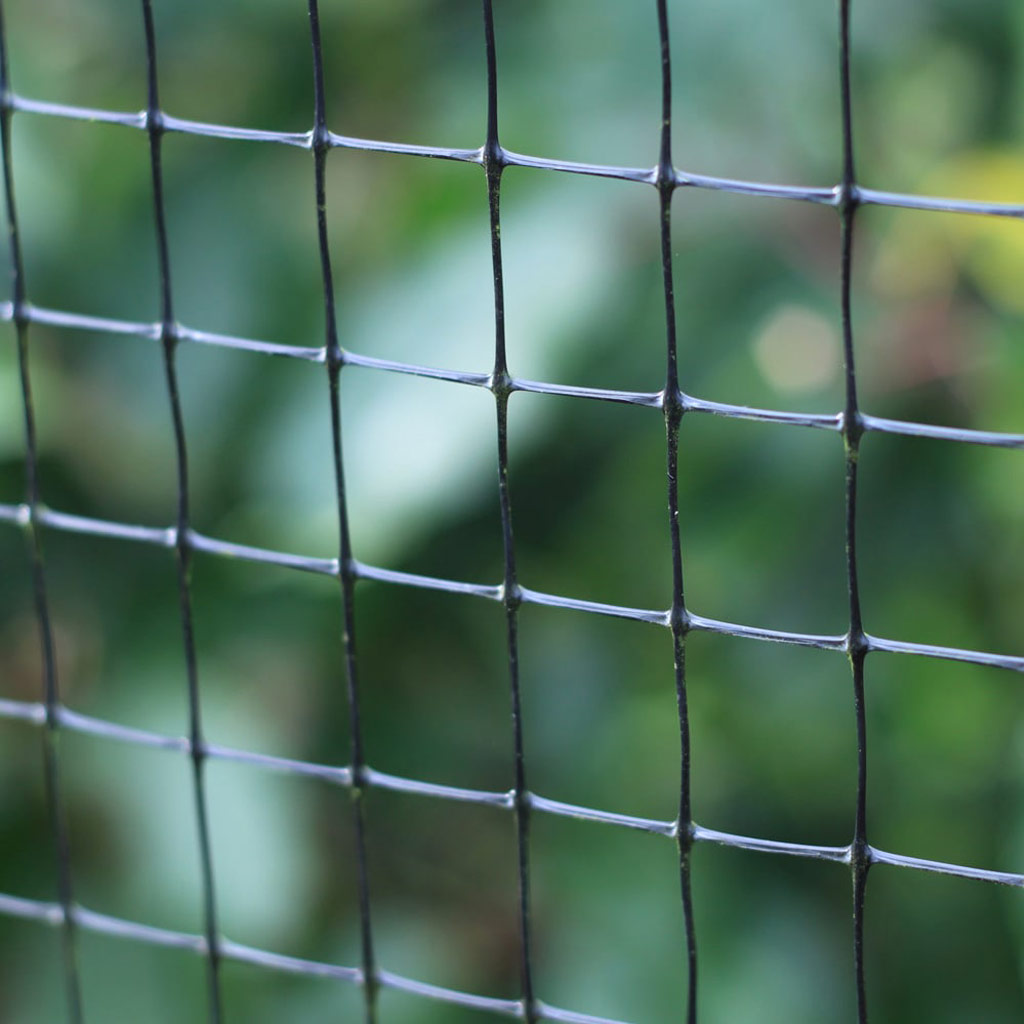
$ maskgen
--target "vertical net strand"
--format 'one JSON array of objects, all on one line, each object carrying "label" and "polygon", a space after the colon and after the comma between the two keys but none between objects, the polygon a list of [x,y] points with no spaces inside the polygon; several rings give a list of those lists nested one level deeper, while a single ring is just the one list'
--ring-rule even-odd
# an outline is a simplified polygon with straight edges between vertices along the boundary
[{"label": "vertical net strand", "polygon": [[866,1024],[868,1018],[864,962],[864,927],[866,886],[871,857],[866,824],[867,778],[867,737],[864,668],[869,645],[862,624],[856,545],[857,511],[857,489],[860,443],[864,430],[857,395],[851,301],[854,222],[858,204],[855,170],[850,71],[850,0],[839,0],[839,50],[842,129],[842,178],[839,189],[840,245],[840,305],[845,391],[845,405],[842,421],[845,467],[845,520],[844,527],[849,616],[847,647],[851,670],[857,746],[857,764],[854,833],[850,848],[852,892],[854,976],[859,1023]]},{"label": "vertical net strand", "polygon": [[[1020,206],[898,195],[856,186],[850,76],[850,0],[838,0],[843,175],[836,188],[802,189],[686,174],[672,166],[672,87],[667,0],[656,0],[661,63],[662,109],[659,162],[652,170],[605,167],[520,155],[501,148],[498,130],[498,94],[492,0],[482,0],[487,64],[487,134],[479,152],[379,142],[334,136],[327,129],[323,61],[317,0],[308,0],[314,69],[314,127],[310,133],[276,133],[209,125],[167,117],[159,107],[152,0],[143,0],[148,86],[147,110],[136,116],[17,98],[11,90],[0,0],[0,133],[12,271],[12,299],[0,312],[14,326],[25,438],[26,504],[0,507],[0,520],[24,527],[42,652],[42,703],[0,702],[0,718],[19,718],[41,727],[47,811],[56,855],[58,903],[46,904],[0,894],[0,914],[47,921],[61,928],[64,985],[71,1024],[82,1024],[83,1009],[75,939],[76,928],[195,951],[207,962],[210,1019],[222,1021],[220,962],[230,958],[277,969],[333,976],[363,985],[365,1021],[375,1024],[379,987],[386,986],[526,1020],[602,1021],[594,1017],[548,1006],[536,997],[533,978],[529,843],[532,810],[636,827],[673,837],[677,845],[688,980],[685,1013],[688,1024],[697,1020],[697,944],[692,900],[691,851],[698,839],[741,848],[845,862],[852,878],[853,944],[858,1021],[868,1022],[864,959],[865,896],[869,867],[878,862],[1020,886],[1024,877],[875,851],[868,843],[865,660],[871,649],[1023,669],[1024,659],[872,638],[863,629],[856,554],[858,465],[862,435],[870,430],[1020,448],[1022,436],[887,421],[861,413],[858,401],[851,304],[854,217],[862,203],[1020,217]],[[302,357],[324,363],[328,377],[339,538],[339,560],[311,560],[205,538],[191,530],[187,446],[175,358],[179,341],[189,340],[296,356],[295,348],[186,330],[174,320],[162,163],[162,138],[169,131],[222,138],[258,139],[309,148],[314,156],[318,241],[323,284],[326,346],[303,351]],[[352,750],[351,767],[323,769],[295,761],[286,770],[337,777],[352,795],[362,965],[359,969],[302,961],[250,949],[219,937],[204,769],[207,758],[227,755],[204,742],[189,573],[192,553],[197,548],[219,556],[242,557],[335,575],[341,585],[343,650]],[[684,185],[756,196],[782,196],[833,205],[840,219],[840,308],[845,390],[845,408],[836,416],[804,417],[695,399],[680,390],[670,211],[676,189]],[[844,540],[850,626],[845,636],[823,637],[738,626],[689,614],[684,598],[678,488],[680,427],[689,410],[835,429],[844,442]],[[662,393],[636,396],[517,380],[508,371],[500,225],[501,176],[508,165],[652,183],[659,195],[660,245],[666,324],[666,379]],[[440,371],[345,353],[338,341],[326,208],[326,159],[331,147],[474,161],[483,167],[487,184],[495,318],[493,371],[489,375]],[[732,835],[698,827],[692,819],[686,640],[692,629],[845,651],[851,666],[857,745],[857,774],[853,838],[848,848],[812,847]],[[634,402],[659,408],[665,421],[673,602],[667,613],[628,609],[531,591],[518,584],[509,482],[508,402],[514,390]],[[346,506],[341,427],[341,370],[349,363],[488,387],[495,399],[504,575],[499,587],[465,584],[362,566],[353,557]],[[679,813],[674,823],[650,822],[549,801],[528,791],[520,688],[519,609],[526,602],[655,622],[671,629],[680,741]],[[473,793],[385,775],[367,766],[362,735],[355,635],[355,584],[359,578],[474,594],[503,603],[512,723],[514,786],[508,794]],[[373,949],[364,797],[371,785],[412,793],[508,807],[514,818],[518,884],[520,1000],[474,997],[377,970]],[[14,193],[11,121],[15,111],[120,124],[148,132],[162,317],[155,324],[134,324],[29,306]],[[28,341],[31,323],[134,334],[160,342],[173,426],[177,477],[177,522],[170,530],[147,530],[49,510],[42,506]],[[48,601],[41,533],[49,529],[140,539],[174,550],[188,688],[189,737],[180,744],[79,716],[61,705],[52,617]],[[190,755],[202,883],[203,936],[189,936],[110,918],[74,904],[69,836],[61,797],[58,746],[60,728],[180,750]]]},{"label": "vertical net strand", "polygon": [[679,514],[678,470],[679,466],[679,434],[685,406],[679,382],[677,332],[672,253],[672,202],[678,182],[672,159],[672,88],[670,35],[666,0],[657,0],[662,94],[662,109],[659,162],[656,175],[659,203],[660,247],[666,329],[666,379],[663,394],[663,409],[666,433],[667,496],[672,567],[672,603],[670,616],[673,650],[673,668],[679,729],[680,771],[678,812],[676,833],[685,943],[687,982],[686,1021],[691,1024],[697,1021],[697,944],[692,895],[692,850],[694,831],[691,802],[691,762],[689,717],[686,674],[686,644],[689,626],[685,602]]},{"label": "vertical net strand", "polygon": [[367,779],[362,730],[358,666],[356,652],[354,591],[356,580],[349,525],[343,460],[340,376],[344,363],[344,356],[338,340],[332,265],[330,252],[326,206],[326,159],[331,147],[331,136],[327,126],[323,55],[318,0],[309,0],[308,11],[310,22],[314,84],[314,126],[312,136],[318,248],[324,300],[326,356],[325,361],[329,390],[335,496],[339,541],[339,574],[342,610],[342,638],[351,745],[352,811],[365,1020],[367,1024],[376,1024],[379,981],[376,968],[372,929],[368,858],[366,848],[365,798]]},{"label": "vertical net strand", "polygon": [[15,195],[11,139],[11,91],[3,9],[0,3],[0,137],[2,143],[4,187],[11,265],[13,310],[25,445],[25,463],[28,516],[25,527],[42,664],[42,685],[45,714],[44,727],[41,732],[45,799],[50,830],[56,858],[57,890],[61,914],[62,968],[68,1017],[72,1024],[82,1024],[84,1016],[76,941],[70,841],[61,791],[58,757],[58,712],[60,701],[54,635],[48,597],[38,515],[41,506],[39,480],[37,435],[30,370],[28,300]]},{"label": "vertical net strand", "polygon": [[201,702],[190,583],[191,544],[189,475],[187,444],[176,362],[179,337],[174,315],[170,257],[163,182],[162,143],[164,132],[163,116],[159,103],[156,38],[151,0],[142,0],[146,56],[147,98],[146,124],[149,141],[153,205],[161,310],[160,333],[165,381],[173,427],[177,483],[177,517],[174,547],[182,638],[186,669],[188,701],[189,749],[202,893],[203,926],[210,1021],[219,1024],[223,1019],[220,967],[221,957],[210,828],[205,783],[205,744],[202,727]]},{"label": "vertical net strand", "polygon": [[513,788],[518,886],[519,962],[523,1020],[530,1024],[538,1019],[539,1009],[534,990],[532,954],[532,926],[530,908],[529,836],[531,811],[527,786],[520,683],[518,624],[522,596],[518,582],[508,471],[508,401],[513,388],[508,370],[505,329],[504,282],[500,222],[500,187],[506,160],[499,140],[497,64],[492,0],[483,0],[487,80],[487,131],[483,154],[487,189],[493,281],[494,317],[494,359],[491,387],[496,406],[499,497],[504,570],[501,594],[506,620],[507,657],[513,739]]}]

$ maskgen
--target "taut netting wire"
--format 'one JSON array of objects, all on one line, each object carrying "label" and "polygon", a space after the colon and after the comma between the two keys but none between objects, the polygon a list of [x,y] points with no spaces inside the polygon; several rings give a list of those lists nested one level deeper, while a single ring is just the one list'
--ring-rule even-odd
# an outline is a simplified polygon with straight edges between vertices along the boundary
[{"label": "taut netting wire", "polygon": [[[140,113],[122,113],[38,101],[18,94],[9,76],[6,39],[0,36],[0,82],[5,196],[13,274],[11,297],[0,310],[16,331],[25,434],[26,495],[22,503],[0,505],[0,522],[23,534],[29,553],[44,672],[38,701],[0,700],[0,718],[33,724],[43,737],[47,807],[56,857],[57,899],[49,903],[0,892],[0,914],[46,923],[61,932],[68,1018],[85,1021],[75,937],[83,930],[193,952],[205,962],[210,1021],[223,1020],[221,966],[235,960],[269,971],[333,978],[361,989],[366,1021],[375,1020],[380,989],[398,989],[417,997],[519,1019],[610,1023],[606,1019],[548,1005],[536,983],[530,888],[530,825],[535,815],[554,815],[661,835],[677,849],[688,996],[678,1016],[698,1020],[698,947],[691,893],[691,855],[695,844],[708,843],[845,865],[852,883],[852,947],[859,1019],[867,1021],[863,951],[866,887],[872,866],[881,864],[1014,886],[1024,885],[1024,876],[910,857],[871,845],[866,825],[867,766],[864,673],[869,654],[885,652],[1024,671],[1024,658],[889,639],[867,633],[862,626],[857,550],[859,448],[866,432],[933,438],[960,445],[1024,448],[1024,435],[958,429],[876,417],[859,408],[851,309],[851,257],[857,210],[868,205],[1020,218],[1023,207],[867,190],[857,183],[851,122],[849,0],[839,3],[839,65],[842,127],[841,180],[833,187],[797,188],[688,174],[673,165],[669,20],[666,0],[657,0],[663,108],[658,156],[654,167],[601,166],[521,155],[501,146],[492,0],[482,1],[487,73],[487,117],[482,146],[468,150],[386,143],[334,134],[329,126],[317,0],[309,0],[315,103],[309,132],[288,133],[222,126],[175,118],[161,109],[156,36],[150,0],[142,0],[149,105]],[[845,367],[845,405],[836,413],[810,415],[712,402],[688,394],[678,369],[671,230],[672,196],[692,188],[817,204],[835,209],[841,228],[840,319]],[[741,625],[695,614],[684,599],[678,491],[680,429],[689,416],[707,414],[839,433],[845,450],[845,532],[849,627],[843,635],[814,635]],[[655,393],[602,390],[519,379],[506,352],[500,207],[503,170],[511,165],[544,173],[597,176],[651,187],[659,207],[665,322],[665,386]],[[461,372],[369,357],[346,347],[336,325],[325,168],[332,151],[352,149],[478,165],[486,180],[493,272],[494,340],[491,372]],[[849,844],[839,847],[796,844],[718,831],[693,821],[685,656],[688,635],[697,632],[824,649],[848,658],[856,726],[857,774],[856,811]],[[645,407],[664,419],[672,607],[652,610],[596,603],[530,589],[519,582],[508,469],[508,406],[515,391]],[[494,399],[504,575],[490,586],[378,568],[355,558],[349,536],[341,426],[347,366],[422,377],[489,391]],[[520,700],[518,623],[521,607],[530,603],[658,625],[672,634],[680,748],[678,817],[671,821],[644,819],[551,800],[529,789]],[[313,349],[209,333],[176,320],[165,206],[164,138],[169,132],[303,148],[312,154],[311,202],[316,203],[318,248],[323,290],[324,344]],[[505,793],[461,789],[379,772],[367,764],[362,734],[354,609],[361,580],[475,596],[502,605],[506,621],[508,685],[512,714],[512,788]],[[175,361],[181,346],[197,343],[321,364],[330,401],[339,546],[336,558],[318,559],[231,543],[199,533],[192,527],[184,418]],[[343,766],[294,761],[208,743],[203,734],[189,567],[196,551],[332,577],[340,590],[352,762]],[[361,795],[371,788],[503,808],[515,820],[520,998],[506,999],[460,991],[392,973],[375,953],[372,876]],[[361,952],[359,962],[345,965],[295,958],[231,941],[219,928],[204,774],[209,760],[241,762],[296,776],[321,777],[351,791]],[[147,133],[161,301],[156,319],[141,324],[32,305],[23,263],[16,189],[18,153],[10,144],[13,117],[97,121]],[[161,349],[177,460],[177,519],[163,530],[89,518],[49,508],[39,487],[37,439],[28,358],[36,325],[139,337]],[[165,548],[176,569],[190,718],[187,738],[166,737],[74,712],[61,702],[41,536],[53,530]],[[77,902],[62,794],[58,734],[65,731],[177,752],[190,763],[204,897],[202,934],[171,932],[91,910]]]}]

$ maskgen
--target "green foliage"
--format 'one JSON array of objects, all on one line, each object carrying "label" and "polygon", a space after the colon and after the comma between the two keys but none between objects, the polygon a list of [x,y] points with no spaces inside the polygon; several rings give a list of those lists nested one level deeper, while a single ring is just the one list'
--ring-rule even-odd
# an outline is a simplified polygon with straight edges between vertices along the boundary
[{"label": "green foliage", "polygon": [[[865,208],[856,221],[854,320],[862,407],[877,415],[993,430],[1021,430],[1021,223]],[[682,387],[705,400],[834,413],[843,404],[838,329],[838,221],[832,209],[684,189],[675,196],[674,242]],[[681,424],[680,502],[687,603],[697,613],[771,628],[840,634],[846,629],[841,441],[832,433],[693,415]],[[865,626],[879,636],[1019,654],[1023,563],[1019,453],[869,434],[861,450],[860,556]],[[664,341],[656,194],[640,185],[513,168],[505,175],[502,209],[510,370],[523,378],[652,391],[663,387]],[[492,364],[493,313],[485,183],[480,168],[337,149],[328,158],[327,204],[342,345],[362,354],[486,373]],[[854,87],[859,177],[871,187],[1021,202],[1022,158],[1006,141],[1019,135],[1022,16],[1007,4],[864,0],[854,5]],[[688,646],[695,816],[702,826],[780,840],[845,845],[852,834],[856,758],[852,686],[843,655],[696,634]],[[657,410],[518,393],[510,397],[511,490],[522,585],[582,599],[665,609],[671,597],[664,429]],[[887,851],[1021,871],[1022,697],[1015,675],[881,653],[867,659],[870,840]],[[486,391],[349,367],[342,374],[345,455],[355,556],[384,567],[491,584],[502,578],[493,403]],[[679,748],[670,637],[658,627],[530,606],[520,616],[528,785],[546,797],[669,821],[677,813]],[[837,53],[831,5],[673,4],[676,163],[694,173],[831,186],[840,169]],[[299,149],[170,135],[164,140],[176,316],[190,327],[306,346],[323,344],[311,157]],[[367,760],[380,772],[503,792],[514,785],[503,609],[480,599],[359,583],[356,612]],[[327,382],[321,366],[184,344],[179,354],[197,529],[217,538],[328,558],[337,553]],[[535,815],[532,854],[539,996],[555,1005],[637,1021],[677,1021],[685,980],[677,863],[671,839]],[[197,554],[192,575],[205,730],[211,743],[338,766],[350,757],[338,588],[331,580]],[[375,933],[381,966],[435,984],[517,999],[516,870],[510,814],[370,790],[366,801]],[[849,872],[842,866],[699,845],[692,871],[705,1020],[804,1023],[853,1017]],[[40,306],[144,321],[159,316],[146,137],[133,129],[15,114],[12,150],[30,299]],[[502,142],[521,153],[640,166],[655,163],[660,112],[655,5],[615,0],[497,0]],[[223,929],[235,941],[334,963],[357,964],[359,940],[348,794],[325,780],[279,778],[248,764],[208,765],[215,870]],[[165,528],[175,520],[173,447],[158,345],[147,340],[33,326],[30,341],[45,503],[63,511]],[[46,531],[44,541],[63,699],[76,711],[174,736],[189,727],[173,565],[169,552]],[[338,1],[323,5],[330,128],[341,134],[475,149],[484,136],[483,40],[473,0]],[[89,908],[166,928],[202,928],[189,767],[182,755],[64,734],[59,746],[79,898]],[[868,888],[867,974],[873,1021],[1009,1021],[1024,1014],[1018,893],[877,865]],[[162,104],[170,114],[218,123],[305,132],[313,117],[305,4],[157,2]],[[14,89],[26,96],[128,111],[145,106],[141,19],[128,0],[41,0],[6,10]],[[206,1000],[198,959],[106,937],[81,938],[88,1020],[198,1021]],[[56,894],[34,726],[0,721],[0,891],[47,900]],[[352,986],[226,966],[226,1012],[230,1021],[358,1019]],[[0,1020],[60,1020],[56,933],[0,916]],[[0,698],[39,700],[40,676],[27,561],[16,529],[0,530]],[[24,451],[14,336],[0,328],[0,502],[23,500]],[[389,991],[381,1019],[423,1024],[484,1018]]]}]

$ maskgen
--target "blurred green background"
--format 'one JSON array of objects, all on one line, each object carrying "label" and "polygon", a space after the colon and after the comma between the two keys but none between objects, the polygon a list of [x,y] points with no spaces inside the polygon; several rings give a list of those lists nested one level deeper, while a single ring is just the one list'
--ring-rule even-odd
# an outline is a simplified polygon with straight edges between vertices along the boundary
[{"label": "blurred green background", "polygon": [[[1017,222],[869,208],[857,215],[854,316],[862,407],[878,415],[994,430],[1024,430],[1024,233]],[[675,258],[682,387],[699,398],[832,413],[842,407],[838,317],[838,217],[830,208],[684,189],[675,196]],[[852,32],[857,171],[863,185],[901,191],[1024,202],[1024,7],[988,0],[856,0]],[[1024,546],[1020,453],[872,434],[863,441],[860,549],[865,627],[881,636],[1019,654]],[[841,441],[837,434],[692,415],[682,425],[680,483],[687,603],[697,613],[794,631],[845,631]],[[504,176],[503,225],[510,369],[520,377],[655,392],[663,385],[664,334],[655,192],[638,185],[513,168]],[[356,352],[459,369],[490,369],[493,321],[485,183],[479,167],[338,150],[328,158],[328,206],[342,344]],[[852,833],[855,774],[851,680],[843,655],[695,634],[688,645],[695,818],[705,826],[773,839],[845,845]],[[879,653],[867,660],[870,841],[895,852],[1011,871],[1024,869],[1024,713],[1019,675]],[[671,601],[663,427],[656,410],[516,393],[510,403],[512,505],[522,584],[568,596],[661,609]],[[689,172],[830,186],[841,168],[834,3],[672,2],[676,163]],[[502,576],[492,398],[486,391],[351,368],[343,374],[345,456],[356,557],[380,566],[493,584]],[[528,785],[547,797],[668,820],[676,813],[678,748],[669,635],[657,627],[529,606],[520,618]],[[176,317],[189,326],[310,347],[323,339],[310,153],[285,147],[170,135],[164,145]],[[503,791],[513,784],[503,610],[479,599],[364,583],[356,591],[366,753],[374,768],[423,780]],[[680,1020],[686,986],[675,849],[669,839],[537,815],[531,844],[538,995],[554,1005],[643,1023]],[[328,558],[335,554],[328,396],[322,367],[185,344],[179,353],[197,530],[224,539]],[[337,584],[286,570],[196,555],[192,577],[204,720],[210,742],[337,765],[349,758]],[[374,934],[381,966],[426,982],[517,998],[514,827],[508,812],[371,790],[367,810]],[[703,1021],[808,1022],[854,1019],[849,872],[844,867],[699,845],[692,863]],[[153,321],[159,310],[146,135],[136,129],[15,115],[13,157],[30,301],[42,307]],[[641,166],[656,162],[660,113],[655,4],[608,0],[496,0],[501,129],[504,145],[533,155]],[[211,761],[209,795],[220,922],[230,938],[277,952],[354,965],[359,957],[348,794],[325,783]],[[158,345],[136,338],[31,328],[43,500],[58,510],[162,527],[175,520],[174,451]],[[173,558],[165,550],[46,531],[44,543],[63,698],[74,710],[171,735],[188,730]],[[867,982],[872,1021],[1001,1022],[1024,1016],[1024,906],[1015,890],[877,866],[867,894]],[[486,80],[477,0],[326,0],[322,7],[330,128],[347,135],[473,148],[483,141]],[[180,755],[63,733],[59,747],[78,899],[89,908],[164,928],[202,929],[189,763]],[[303,132],[313,120],[308,22],[301,0],[155,0],[162,106],[176,117]],[[41,0],[5,6],[13,87],[24,96],[122,110],[145,107],[142,20],[134,0]],[[204,1020],[203,963],[187,954],[81,933],[80,954],[88,1022]],[[37,729],[0,719],[0,892],[56,898]],[[360,993],[351,985],[224,965],[229,1022],[360,1020]],[[0,917],[0,1021],[15,1024],[64,1020],[56,931]],[[0,698],[39,700],[41,666],[22,535],[0,529]],[[24,450],[13,331],[0,328],[0,503],[24,498]],[[485,1016],[385,990],[382,1021],[483,1023]]]}]

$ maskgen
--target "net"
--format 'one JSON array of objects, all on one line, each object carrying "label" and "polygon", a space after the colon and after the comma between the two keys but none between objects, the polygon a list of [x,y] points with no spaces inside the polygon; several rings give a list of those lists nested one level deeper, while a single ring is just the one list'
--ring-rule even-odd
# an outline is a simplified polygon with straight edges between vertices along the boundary
[{"label": "net", "polygon": [[[0,700],[0,717],[37,725],[43,740],[47,803],[57,866],[57,901],[49,902],[0,893],[0,914],[48,923],[62,934],[67,1009],[72,1022],[85,1020],[75,934],[86,931],[195,952],[206,965],[210,1021],[224,1020],[221,964],[233,960],[273,971],[334,978],[360,987],[366,1021],[376,1020],[379,989],[396,989],[422,998],[529,1021],[614,1022],[545,1003],[536,982],[530,891],[530,827],[536,814],[578,819],[659,835],[677,847],[688,994],[681,1016],[696,1022],[698,945],[691,888],[691,853],[700,843],[844,864],[852,880],[852,948],[859,1020],[868,1018],[863,954],[866,886],[871,867],[881,864],[1014,886],[1024,886],[1024,876],[901,855],[870,844],[866,825],[867,761],[864,674],[868,654],[885,652],[1024,671],[1024,658],[885,638],[867,633],[862,624],[857,551],[859,449],[868,432],[1003,448],[1024,448],[1024,435],[935,426],[874,416],[859,408],[851,306],[851,259],[857,210],[877,206],[1020,218],[1021,206],[890,193],[859,186],[855,172],[850,89],[849,0],[839,3],[843,177],[835,187],[801,188],[724,179],[683,172],[673,165],[670,35],[666,0],[657,0],[663,108],[659,159],[653,169],[601,166],[517,154],[500,145],[494,23],[491,0],[482,0],[487,76],[487,119],[484,145],[472,150],[387,143],[335,134],[329,129],[318,4],[309,0],[315,100],[312,130],[299,134],[228,127],[175,118],[161,109],[151,0],[143,0],[149,104],[140,114],[88,109],[34,100],[12,91],[5,42],[0,47],[0,80],[5,194],[13,271],[12,298],[0,311],[16,330],[26,443],[27,494],[23,503],[0,505],[0,521],[22,531],[27,541],[45,670],[40,701]],[[671,216],[673,195],[688,188],[816,204],[836,210],[841,229],[840,315],[845,369],[845,406],[837,413],[812,415],[701,400],[685,391],[678,367]],[[845,536],[850,628],[842,636],[787,632],[713,619],[690,610],[684,597],[678,480],[680,431],[691,414],[794,425],[841,435],[845,451]],[[509,167],[598,177],[650,186],[658,197],[665,328],[665,386],[656,393],[605,390],[525,380],[512,374],[507,356],[500,211],[503,172]],[[447,370],[362,355],[340,345],[328,228],[327,160],[336,148],[477,164],[486,178],[494,290],[494,362],[487,374]],[[688,637],[698,632],[827,650],[849,658],[857,737],[856,815],[850,844],[840,847],[797,844],[723,832],[695,823],[691,809],[690,739],[685,664]],[[673,597],[669,609],[648,609],[599,603],[531,589],[519,582],[509,477],[509,398],[516,391],[644,407],[663,417]],[[488,391],[494,400],[504,573],[498,584],[482,585],[382,568],[356,559],[349,532],[342,438],[343,371],[349,367],[423,377]],[[539,605],[648,623],[672,634],[680,751],[678,815],[672,822],[635,817],[549,799],[529,789],[520,690],[519,615],[524,605]],[[323,298],[324,345],[307,349],[188,328],[176,319],[167,223],[162,143],[168,132],[304,148],[313,156],[313,186]],[[181,346],[191,343],[302,360],[322,366],[329,395],[339,550],[336,558],[318,559],[238,544],[201,534],[192,525],[185,426],[176,358]],[[366,760],[361,717],[355,606],[359,581],[468,595],[499,603],[504,610],[514,785],[507,793],[462,789],[376,771]],[[189,568],[196,551],[331,577],[339,586],[352,760],[344,767],[284,759],[209,743],[203,731]],[[369,859],[362,796],[371,789],[502,808],[514,819],[518,891],[519,999],[505,999],[455,990],[392,973],[375,956]],[[109,319],[35,306],[27,295],[15,195],[11,124],[14,114],[110,123],[147,133],[161,296],[159,318],[151,323]],[[233,942],[219,928],[205,779],[206,764],[216,760],[240,762],[291,775],[322,778],[351,791],[361,956],[352,966],[305,960]],[[28,357],[32,324],[136,336],[160,345],[177,463],[177,520],[164,530],[79,516],[47,507],[39,485],[39,458]],[[188,689],[189,727],[186,738],[162,736],[78,713],[61,702],[41,540],[45,530],[104,537],[164,548],[174,559]],[[189,760],[203,890],[203,933],[178,933],[92,911],[76,901],[56,739],[62,730],[177,752]]]}]

